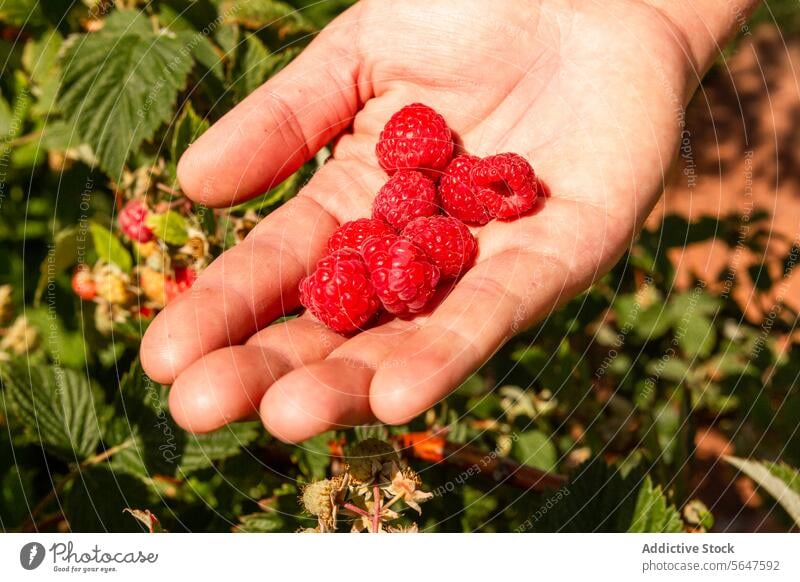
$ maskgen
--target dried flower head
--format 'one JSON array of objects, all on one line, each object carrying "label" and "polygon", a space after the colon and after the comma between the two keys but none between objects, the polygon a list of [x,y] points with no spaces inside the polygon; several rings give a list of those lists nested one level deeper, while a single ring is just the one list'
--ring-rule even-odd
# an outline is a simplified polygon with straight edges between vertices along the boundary
[{"label": "dried flower head", "polygon": [[21,355],[35,349],[39,341],[39,334],[36,328],[30,325],[26,317],[21,315],[14,322],[5,332],[0,341],[0,351]]},{"label": "dried flower head", "polygon": [[422,485],[422,481],[419,475],[409,467],[403,467],[402,470],[397,472],[390,485],[386,490],[387,496],[402,499],[409,506],[421,514],[421,508],[419,504],[424,502],[433,497],[432,493],[423,491],[419,489]]},{"label": "dried flower head", "polygon": [[348,471],[355,483],[360,484],[370,483],[375,480],[390,480],[400,467],[400,458],[394,448],[387,442],[373,438],[358,442],[348,448],[347,455]]},{"label": "dried flower head", "polygon": [[308,512],[318,518],[320,532],[335,531],[338,502],[340,496],[347,484],[343,476],[339,476],[310,483],[304,487],[301,499],[303,505]]}]

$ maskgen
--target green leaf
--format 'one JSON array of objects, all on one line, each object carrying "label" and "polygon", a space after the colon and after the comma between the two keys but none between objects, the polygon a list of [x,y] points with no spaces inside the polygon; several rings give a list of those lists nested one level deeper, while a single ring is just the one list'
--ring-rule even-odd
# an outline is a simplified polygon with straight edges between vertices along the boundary
[{"label": "green leaf", "polygon": [[289,49],[275,53],[270,53],[256,35],[252,34],[246,38],[244,46],[240,48],[241,53],[237,62],[234,85],[234,89],[240,100],[250,94],[289,63],[297,55],[299,51],[295,49]]},{"label": "green leaf", "polygon": [[38,329],[41,336],[47,338],[44,347],[54,360],[65,366],[79,370],[85,368],[87,361],[86,344],[88,339],[82,328],[68,329],[64,321],[47,307],[27,308],[26,313],[29,323]]},{"label": "green leaf", "polygon": [[580,465],[571,475],[566,485],[557,491],[544,494],[530,510],[533,530],[548,532],[612,532],[645,531],[660,532],[681,530],[679,516],[673,507],[669,506],[658,488],[653,488],[649,478],[643,477],[641,469],[636,468],[623,475],[619,468],[608,466],[597,458]]},{"label": "green leaf", "polygon": [[180,471],[187,473],[211,466],[213,462],[231,457],[239,453],[241,449],[254,441],[260,436],[262,429],[261,422],[250,422],[234,423],[210,433],[197,435],[187,434],[186,443],[181,456],[180,465]]},{"label": "green leaf", "polygon": [[711,321],[703,316],[697,315],[686,320],[678,337],[679,344],[688,358],[706,358],[711,354],[716,342],[717,336],[716,331]]},{"label": "green leaf", "polygon": [[669,505],[660,487],[654,487],[649,475],[644,481],[638,493],[636,504],[632,521],[627,531],[632,533],[647,532],[677,533],[683,530],[680,515],[673,505]]},{"label": "green leaf", "polygon": [[24,26],[29,27],[38,26],[44,23],[45,21],[41,2],[31,2],[31,0],[4,0],[0,5],[0,23],[5,23],[13,26],[20,27]]},{"label": "green leaf", "polygon": [[771,495],[786,511],[796,524],[800,527],[800,472],[784,464],[769,463],[749,460],[726,455],[725,460],[754,480],[757,484]]},{"label": "green leaf", "polygon": [[130,253],[116,236],[103,226],[95,222],[91,222],[89,227],[93,242],[95,252],[102,261],[118,266],[122,271],[129,272],[132,268],[132,259]]},{"label": "green leaf", "polygon": [[182,246],[189,240],[187,220],[180,214],[171,210],[161,214],[149,214],[146,219],[147,226],[152,229],[155,236],[161,239],[168,244],[176,246]]},{"label": "green leaf", "polygon": [[327,470],[331,460],[329,454],[328,442],[335,438],[335,433],[331,431],[316,436],[301,443],[295,450],[294,456],[301,471],[308,481],[323,479],[327,476]]},{"label": "green leaf", "polygon": [[103,441],[109,446],[118,446],[125,443],[130,443],[112,457],[111,466],[116,472],[127,473],[147,480],[154,474],[175,474],[180,450],[183,442],[178,439],[183,433],[174,424],[168,414],[166,402],[167,397],[166,388],[153,382],[145,376],[137,359],[121,379],[114,404],[115,412],[114,418],[103,434]]},{"label": "green leaf", "polygon": [[39,442],[49,451],[68,461],[81,461],[95,452],[100,439],[100,426],[107,413],[100,389],[82,373],[52,365],[40,364],[28,366],[21,362],[4,364],[0,370],[11,410],[18,422],[19,426],[32,442]]},{"label": "green leaf", "polygon": [[0,137],[5,137],[11,129],[13,121],[13,116],[11,108],[7,101],[3,97],[0,93]]},{"label": "green leaf", "polygon": [[40,264],[40,273],[38,282],[34,297],[34,306],[38,306],[41,300],[42,295],[50,282],[76,262],[78,255],[78,245],[77,236],[78,232],[76,228],[70,227],[59,232],[55,236],[51,252],[45,260]]},{"label": "green leaf", "polygon": [[220,7],[220,14],[224,15],[225,22],[239,24],[247,28],[258,30],[266,26],[276,28],[280,34],[290,34],[305,31],[312,31],[316,28],[296,9],[288,3],[278,0],[224,0]]},{"label": "green leaf", "polygon": [[520,433],[512,448],[512,456],[515,460],[533,467],[546,471],[555,471],[558,454],[555,446],[551,438],[542,432],[537,430]]},{"label": "green leaf", "polygon": [[686,382],[690,369],[687,363],[674,356],[668,358],[666,355],[662,358],[654,359],[649,361],[646,367],[646,372],[657,379],[662,379],[676,383]]},{"label": "green leaf", "polygon": [[284,527],[284,519],[279,513],[272,511],[270,512],[261,512],[245,515],[239,517],[240,523],[233,530],[238,533],[267,533],[279,531]]},{"label": "green leaf", "polygon": [[174,126],[171,147],[171,159],[176,163],[191,144],[194,141],[207,130],[209,126],[209,121],[196,114],[190,102],[187,102],[183,109]]},{"label": "green leaf", "polygon": [[77,129],[84,140],[92,146],[103,169],[113,178],[118,178],[129,155],[137,150],[142,143],[153,138],[157,129],[172,117],[178,92],[184,87],[193,63],[191,53],[172,33],[156,32],[144,12],[128,11],[115,11],[106,20],[101,31],[68,37],[62,57],[62,87],[58,104],[66,117]]},{"label": "green leaf", "polygon": [[237,62],[237,70],[235,74],[234,88],[240,100],[247,96],[262,84],[268,77],[270,67],[269,63],[270,53],[256,35],[252,34],[245,39],[244,46],[240,48],[241,55]]},{"label": "green leaf", "polygon": [[41,38],[33,39],[25,45],[22,57],[22,64],[31,79],[33,86],[32,90],[38,101],[32,109],[34,115],[45,117],[49,116],[56,112],[55,106],[58,91],[60,86],[59,79],[60,75],[58,67],[58,54],[64,40],[57,31],[47,31]]}]

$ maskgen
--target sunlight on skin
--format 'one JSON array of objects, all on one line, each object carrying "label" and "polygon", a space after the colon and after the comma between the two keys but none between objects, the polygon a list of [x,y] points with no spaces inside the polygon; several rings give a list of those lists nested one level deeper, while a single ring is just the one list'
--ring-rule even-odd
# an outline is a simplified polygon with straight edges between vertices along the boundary
[{"label": "sunlight on skin", "polygon": [[[338,138],[332,158],[296,197],[261,222],[245,242],[225,253],[206,270],[192,289],[161,312],[145,334],[141,355],[145,371],[157,382],[173,383],[169,407],[180,426],[201,433],[259,412],[267,429],[285,441],[300,441],[330,428],[378,421],[403,424],[443,398],[517,332],[542,319],[610,269],[626,249],[658,199],[679,139],[679,113],[724,39],[756,2],[553,2],[521,0],[487,3],[481,0],[459,3],[457,12],[449,0],[367,0],[340,16],[289,66],[225,116],[192,145],[178,165],[182,190],[196,202],[221,207],[241,202],[277,184],[352,124],[352,131]],[[465,149],[477,156],[509,151],[526,155],[552,194],[535,213],[513,222],[493,222],[478,231],[479,260],[434,312],[410,321],[392,321],[347,339],[328,330],[308,316],[267,327],[271,321],[298,308],[297,284],[324,253],[328,236],[342,222],[369,215],[373,196],[386,179],[373,154],[378,134],[392,113],[412,102],[425,102],[443,115]]]}]

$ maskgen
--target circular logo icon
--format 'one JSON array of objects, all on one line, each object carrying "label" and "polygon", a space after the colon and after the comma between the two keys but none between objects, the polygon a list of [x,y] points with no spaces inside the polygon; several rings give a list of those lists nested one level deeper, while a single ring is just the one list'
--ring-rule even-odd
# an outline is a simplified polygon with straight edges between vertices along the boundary
[{"label": "circular logo icon", "polygon": [[30,542],[25,544],[20,551],[20,562],[23,568],[27,570],[33,570],[40,566],[45,557],[45,549],[43,545],[37,542]]}]

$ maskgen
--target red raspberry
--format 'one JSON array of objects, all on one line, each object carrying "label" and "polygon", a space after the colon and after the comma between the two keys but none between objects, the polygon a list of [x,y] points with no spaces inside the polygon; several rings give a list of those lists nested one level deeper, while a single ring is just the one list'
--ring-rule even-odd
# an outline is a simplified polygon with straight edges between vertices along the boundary
[{"label": "red raspberry", "polygon": [[328,243],[328,251],[331,253],[344,248],[350,248],[357,251],[359,250],[364,240],[372,236],[387,234],[393,231],[384,221],[376,219],[363,218],[344,223],[330,237]]},{"label": "red raspberry", "polygon": [[191,287],[194,283],[197,277],[196,271],[190,267],[175,267],[174,276],[170,277],[165,280],[164,291],[167,303],[173,300],[179,295]]},{"label": "red raspberry", "polygon": [[407,225],[402,234],[423,250],[434,265],[439,269],[442,279],[455,278],[467,270],[474,260],[477,249],[476,240],[466,225],[456,218],[445,216],[434,216],[418,218]]},{"label": "red raspberry", "polygon": [[439,278],[439,269],[431,263],[420,248],[409,240],[393,234],[389,234],[368,238],[362,246],[361,253],[369,270],[374,288],[387,311],[398,316],[403,316],[421,312],[434,294]]},{"label": "red raspberry", "polygon": [[370,280],[370,274],[364,261],[357,251],[350,249],[342,249],[325,257],[318,262],[315,271],[300,282],[300,299],[302,304],[325,325],[337,332],[344,333],[353,331],[360,328],[372,318],[378,310],[380,303]]},{"label": "red raspberry", "polygon": [[376,148],[377,159],[382,168],[391,174],[398,170],[413,169],[422,171],[433,177],[438,176],[451,159],[454,147],[451,132],[442,116],[428,106],[419,103],[415,103],[404,107],[390,118],[380,135]]},{"label": "red raspberry", "polygon": [[503,153],[484,158],[477,163],[472,170],[472,181],[476,194],[491,214],[497,218],[504,219],[517,217],[533,207],[538,196],[539,184],[533,169],[529,163],[522,156],[511,153]]},{"label": "red raspberry", "polygon": [[77,296],[84,300],[91,300],[95,298],[97,294],[97,286],[92,274],[86,265],[80,265],[75,271],[71,280],[71,285],[73,290]]},{"label": "red raspberry", "polygon": [[153,232],[145,223],[148,214],[148,210],[145,204],[139,200],[130,200],[123,208],[120,212],[118,218],[118,223],[123,233],[132,240],[142,243],[148,242],[154,238]]},{"label": "red raspberry", "polygon": [[437,214],[438,210],[435,184],[418,171],[404,170],[394,174],[379,191],[373,203],[373,218],[382,220],[398,231],[403,229],[409,222],[415,218]]},{"label": "red raspberry", "polygon": [[483,203],[476,197],[472,184],[471,173],[476,164],[480,161],[480,157],[469,155],[460,155],[453,159],[446,169],[439,183],[438,191],[441,205],[445,212],[466,223],[479,226],[487,223],[492,218]]}]

